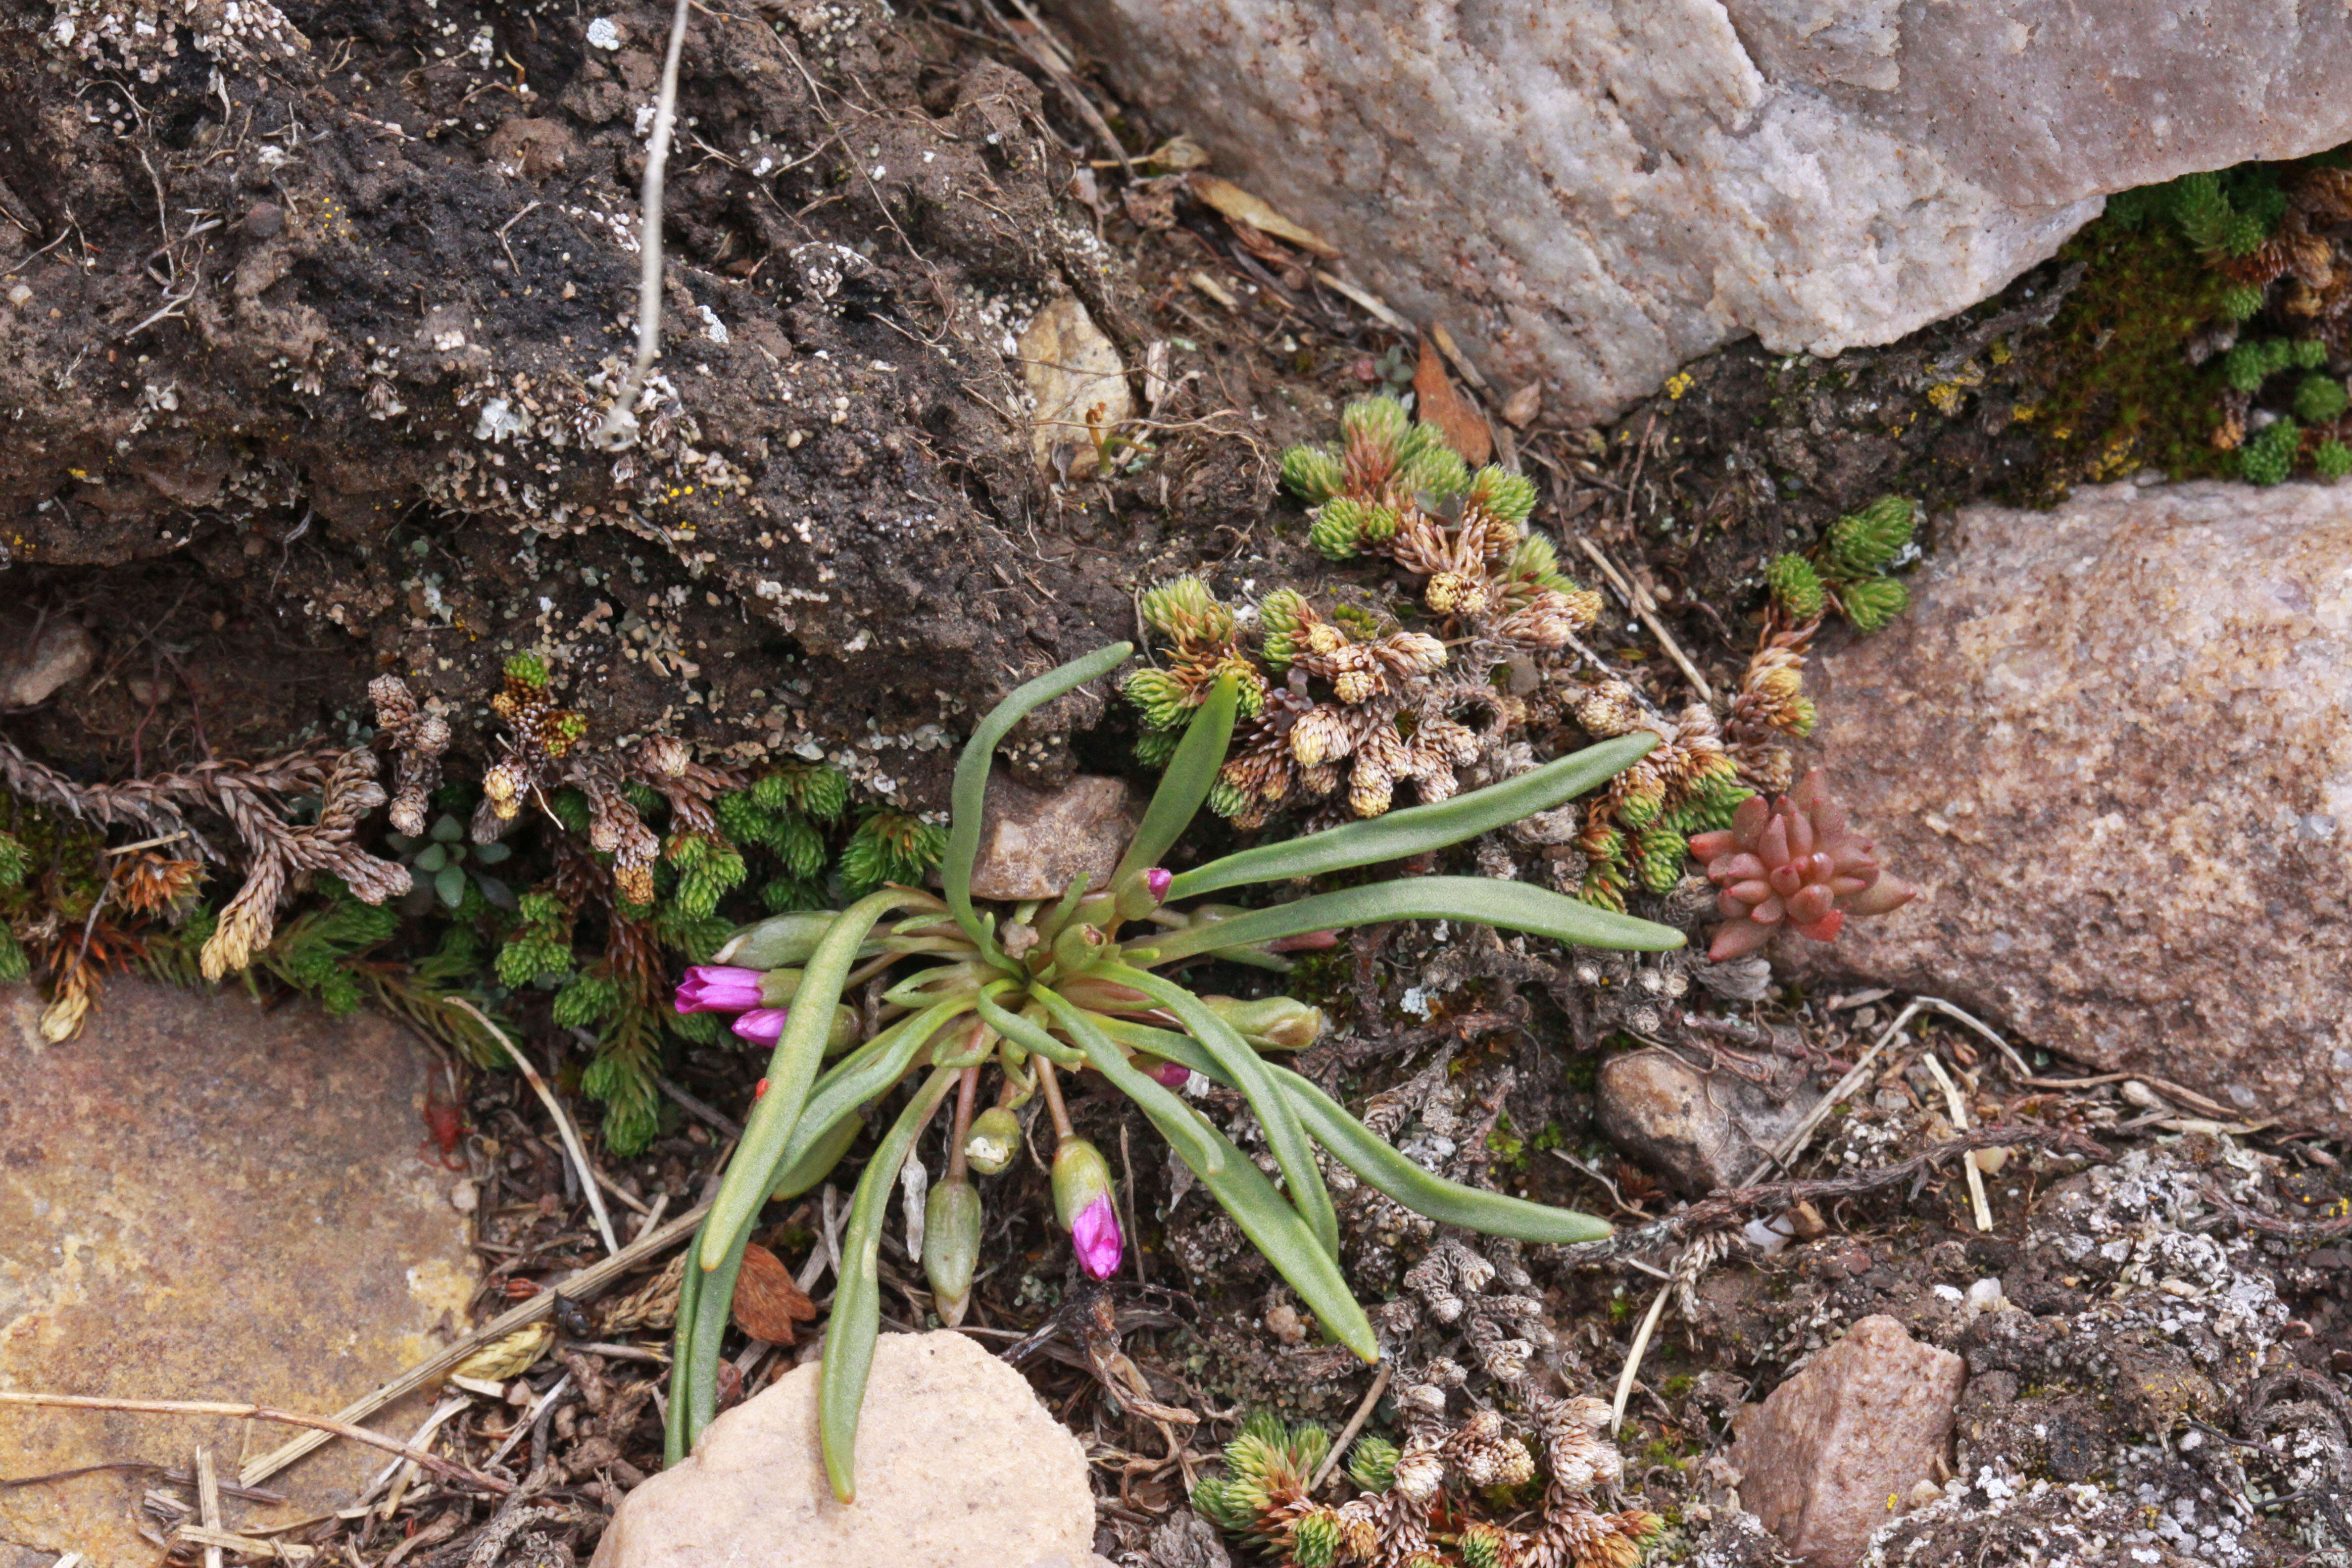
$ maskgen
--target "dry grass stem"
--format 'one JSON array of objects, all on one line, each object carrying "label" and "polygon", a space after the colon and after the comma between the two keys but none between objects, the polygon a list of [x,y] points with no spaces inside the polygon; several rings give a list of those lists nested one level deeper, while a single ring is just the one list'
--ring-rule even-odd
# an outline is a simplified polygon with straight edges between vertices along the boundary
[{"label": "dry grass stem", "polygon": [[452,995],[448,1004],[472,1016],[506,1051],[522,1071],[536,1094],[553,1118],[566,1150],[574,1163],[602,1238],[609,1253],[616,1256],[622,1252],[599,1192],[600,1184],[607,1184],[590,1163],[572,1121],[538,1070],[499,1026],[471,1004]]},{"label": "dry grass stem", "polygon": [[[1971,1129],[1966,1099],[1935,1052],[1930,1051],[1924,1054],[1923,1060],[1944,1094],[1948,1114],[1955,1129],[1964,1134]],[[1995,1226],[1981,1171],[1973,1155],[1963,1163],[1966,1180],[1970,1195],[1973,1216],[1979,1232],[1990,1232]]]},{"label": "dry grass stem", "polygon": [[145,1400],[0,1390],[0,1405],[48,1408],[68,1408],[143,1414],[207,1415],[261,1420],[308,1427],[325,1436],[341,1436],[403,1456],[446,1479],[480,1487],[503,1495],[514,1489],[509,1483],[340,1418],[317,1416],[241,1402]]},{"label": "dry grass stem", "polygon": [[[607,1283],[689,1237],[709,1211],[707,1201],[618,1254],[570,1275],[338,1412],[335,1421],[344,1425],[366,1419],[394,1402],[443,1376],[481,1348],[550,1315],[558,1293],[573,1300],[589,1300]],[[310,1432],[243,1466],[238,1476],[241,1485],[254,1486],[313,1451],[342,1427]]]}]

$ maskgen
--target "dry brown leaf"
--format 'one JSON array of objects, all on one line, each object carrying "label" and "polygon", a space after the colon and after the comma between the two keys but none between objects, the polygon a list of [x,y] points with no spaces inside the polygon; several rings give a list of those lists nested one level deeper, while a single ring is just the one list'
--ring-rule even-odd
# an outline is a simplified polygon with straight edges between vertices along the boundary
[{"label": "dry brown leaf", "polygon": [[1435,426],[1441,437],[1473,468],[1485,464],[1492,454],[1493,441],[1485,416],[1456,389],[1447,376],[1442,358],[1433,343],[1423,338],[1413,384],[1421,423]]},{"label": "dry brown leaf", "polygon": [[1170,139],[1146,156],[1143,161],[1150,165],[1182,173],[1205,167],[1211,161],[1210,153],[1197,142],[1186,136],[1179,135]]},{"label": "dry brown leaf", "polygon": [[817,1313],[814,1303],[798,1286],[789,1269],[772,1251],[755,1243],[747,1245],[737,1281],[732,1310],[733,1323],[750,1337],[788,1346],[794,1342],[794,1322],[811,1321]]},{"label": "dry brown leaf", "polygon": [[1540,382],[1531,382],[1514,392],[1502,406],[1502,416],[1515,428],[1524,430],[1538,417],[1541,410],[1543,388]]},{"label": "dry brown leaf", "polygon": [[1190,176],[1190,188],[1196,197],[1228,218],[1247,225],[1328,259],[1339,257],[1339,251],[1318,235],[1290,221],[1263,200],[1223,178],[1196,173]]}]

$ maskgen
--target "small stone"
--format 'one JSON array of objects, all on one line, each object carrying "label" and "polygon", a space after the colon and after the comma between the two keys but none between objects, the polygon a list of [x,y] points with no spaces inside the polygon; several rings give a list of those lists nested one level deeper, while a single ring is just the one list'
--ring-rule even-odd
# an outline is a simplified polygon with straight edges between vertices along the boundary
[{"label": "small stone", "polygon": [[856,1441],[857,1500],[845,1506],[834,1499],[818,1446],[818,1363],[804,1363],[712,1424],[690,1458],[647,1481],[627,1496],[594,1554],[593,1568],[691,1568],[754,1562],[765,1568],[826,1568],[886,1562],[895,1568],[1028,1568],[1055,1561],[1091,1568],[1095,1512],[1085,1455],[1076,1439],[1039,1404],[1024,1378],[961,1333],[883,1334],[877,1342]]},{"label": "small stone", "polygon": [[2241,1112],[2352,1135],[2352,1014],[2341,1005],[2352,946],[2352,486],[2197,484],[2085,487],[2050,512],[1969,507],[1939,526],[1935,560],[1908,579],[1914,605],[1884,631],[1826,656],[1820,668],[1821,758],[1856,819],[1872,825],[1882,863],[1930,891],[1886,919],[1850,923],[1832,947],[1797,946],[1781,956],[1811,977],[1842,976],[1947,997],[2010,1032],[2102,1070],[2152,1072]]},{"label": "small stone", "polygon": [[1022,374],[1034,402],[1033,446],[1041,467],[1055,468],[1056,453],[1071,445],[1091,455],[1094,433],[1108,434],[1130,416],[1131,399],[1120,354],[1076,298],[1063,296],[1041,309],[1019,341]]},{"label": "small stone", "polygon": [[1737,1414],[1729,1464],[1740,1473],[1739,1498],[1809,1568],[1849,1568],[1858,1561],[1871,1534],[1888,1520],[1888,1499],[1906,1497],[1924,1480],[1931,1480],[1949,1441],[1966,1365],[1959,1355],[1915,1341],[1895,1319],[1876,1314],[1857,1321],[1844,1337],[1774,1390],[1763,1403]]},{"label": "small stone", "polygon": [[96,658],[96,640],[78,620],[52,614],[43,617],[21,612],[0,621],[0,710],[34,706],[45,701],[63,687],[87,674]]},{"label": "small stone", "polygon": [[278,204],[267,201],[254,203],[244,218],[244,227],[249,236],[257,239],[267,239],[274,237],[283,229],[284,213]]},{"label": "small stone", "polygon": [[1759,1085],[1728,1073],[1705,1076],[1665,1051],[1651,1049],[1613,1057],[1600,1070],[1597,1107],[1603,1131],[1624,1150],[1666,1174],[1680,1189],[1696,1194],[1739,1184],[1774,1145],[1794,1130],[1816,1098],[1793,1071],[1778,1086]]},{"label": "small stone", "polygon": [[1125,781],[1095,775],[1077,775],[1057,789],[1034,789],[993,773],[987,787],[981,839],[971,879],[971,895],[980,900],[1011,901],[1060,898],[1076,876],[1087,876],[1098,889],[1105,887],[1134,830]]}]

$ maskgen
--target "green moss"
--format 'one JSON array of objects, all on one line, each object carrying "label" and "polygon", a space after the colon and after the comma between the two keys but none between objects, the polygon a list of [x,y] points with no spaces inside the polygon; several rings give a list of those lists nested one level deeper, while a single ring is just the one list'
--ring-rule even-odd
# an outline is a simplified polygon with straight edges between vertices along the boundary
[{"label": "green moss", "polygon": [[2042,442],[2051,460],[2042,485],[2053,496],[2079,480],[2110,480],[2142,466],[2160,468],[2175,479],[2222,474],[2227,458],[2211,441],[2221,416],[2224,370],[2218,358],[2192,367],[2186,353],[2190,341],[2217,321],[2231,318],[2231,283],[2210,266],[2177,224],[2134,223],[2112,215],[2087,226],[2058,253],[2061,267],[2083,264],[2087,270],[2055,316],[2034,373],[2041,393],[2016,411]]}]

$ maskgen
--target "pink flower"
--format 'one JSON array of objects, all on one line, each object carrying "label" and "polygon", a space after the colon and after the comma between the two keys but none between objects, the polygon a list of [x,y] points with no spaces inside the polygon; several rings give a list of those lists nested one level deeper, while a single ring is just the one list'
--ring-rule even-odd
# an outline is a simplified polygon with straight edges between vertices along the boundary
[{"label": "pink flower", "polygon": [[1181,1089],[1189,1080],[1190,1069],[1177,1062],[1164,1060],[1149,1070],[1150,1075],[1163,1086],[1171,1089]]},{"label": "pink flower", "polygon": [[733,1032],[748,1042],[760,1046],[773,1047],[781,1037],[789,1015],[789,1008],[754,1007],[738,1016],[732,1026]]},{"label": "pink flower", "polygon": [[675,1006],[678,1014],[716,1011],[739,1012],[761,1006],[762,973],[752,969],[723,965],[700,965],[688,968],[676,993]]},{"label": "pink flower", "polygon": [[1146,870],[1144,877],[1146,886],[1154,900],[1164,900],[1173,879],[1173,873],[1163,868],[1153,868]]},{"label": "pink flower", "polygon": [[1082,1267],[1093,1278],[1105,1280],[1116,1273],[1122,1258],[1123,1244],[1112,1199],[1107,1193],[1099,1196],[1076,1216],[1071,1227],[1072,1241]]}]

